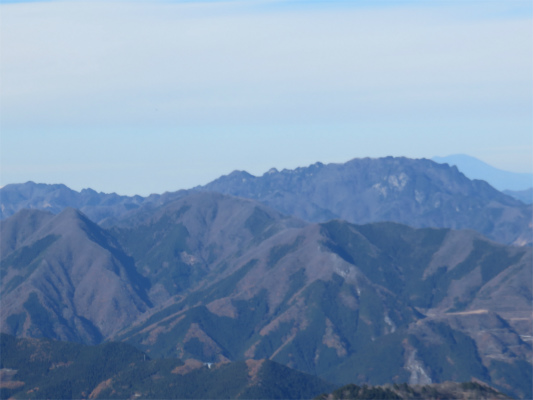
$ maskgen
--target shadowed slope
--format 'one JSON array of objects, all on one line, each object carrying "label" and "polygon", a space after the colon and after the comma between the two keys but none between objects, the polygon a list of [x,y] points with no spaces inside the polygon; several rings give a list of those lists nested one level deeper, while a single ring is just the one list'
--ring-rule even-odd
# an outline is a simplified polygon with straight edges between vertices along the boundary
[{"label": "shadowed slope", "polygon": [[[55,217],[45,216],[46,221],[35,233],[16,245],[10,253],[2,254],[1,266],[2,282],[2,301],[1,318],[3,331],[19,335],[40,336],[95,343],[131,322],[148,309],[150,304],[144,292],[144,281],[135,270],[133,260],[125,255],[111,236],[78,211],[71,209],[66,209]],[[16,215],[2,222],[2,232],[9,238],[8,230],[14,233],[30,230],[26,224],[32,224],[33,218],[24,218]]]},{"label": "shadowed slope", "polygon": [[72,209],[43,222],[35,235],[19,235],[14,250],[2,260],[2,294],[12,303],[2,325],[21,335],[63,337],[89,342],[99,339],[81,322],[89,321],[96,334],[132,343],[154,357],[177,356],[191,362],[223,362],[250,359],[269,359],[341,384],[349,382],[379,384],[390,382],[430,383],[447,380],[466,381],[476,378],[520,397],[531,398],[531,248],[499,245],[474,232],[430,228],[418,229],[395,223],[355,225],[339,220],[313,225],[282,215],[254,201],[210,192],[195,192],[157,208],[140,209],[111,230],[103,230]]},{"label": "shadowed slope", "polygon": [[212,365],[208,366],[199,362],[183,362],[178,359],[150,359],[132,346],[122,343],[108,343],[95,346],[88,346],[72,343],[57,342],[45,339],[18,339],[0,333],[0,346],[2,357],[0,391],[2,398],[40,399],[45,398],[88,398],[117,399],[132,398],[159,399],[181,398],[190,399],[252,399],[309,399],[325,391],[332,390],[332,386],[316,377],[299,372],[267,360],[252,360]]}]

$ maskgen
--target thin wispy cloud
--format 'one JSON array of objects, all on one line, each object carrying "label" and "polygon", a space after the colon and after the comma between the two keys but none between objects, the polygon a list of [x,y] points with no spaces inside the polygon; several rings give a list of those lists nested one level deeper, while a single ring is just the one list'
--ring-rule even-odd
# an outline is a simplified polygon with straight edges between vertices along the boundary
[{"label": "thin wispy cloud", "polygon": [[260,11],[232,4],[54,3],[16,5],[3,11],[3,98],[6,109],[4,120],[7,125],[75,122],[79,118],[90,120],[126,122],[134,111],[137,120],[150,122],[156,109],[165,122],[188,121],[252,118],[301,118],[311,111],[316,115],[350,118],[350,111],[362,108],[369,112],[389,109],[435,105],[452,107],[492,103],[505,109],[516,109],[528,96],[531,66],[530,21],[526,19],[449,21],[440,8],[391,10],[385,9],[372,10],[355,8],[290,12],[280,10]]}]

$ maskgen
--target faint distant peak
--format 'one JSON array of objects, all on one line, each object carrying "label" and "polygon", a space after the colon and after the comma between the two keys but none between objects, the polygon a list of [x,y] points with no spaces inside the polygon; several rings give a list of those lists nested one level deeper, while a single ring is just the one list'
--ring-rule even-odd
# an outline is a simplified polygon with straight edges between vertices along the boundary
[{"label": "faint distant peak", "polygon": [[315,163],[311,165],[310,164],[310,168],[320,168],[324,167],[324,164],[321,162],[317,162]]},{"label": "faint distant peak", "polygon": [[61,184],[55,184],[37,183],[33,181],[28,181],[24,183],[13,183],[5,185],[0,188],[6,190],[15,188],[16,189],[20,188],[29,189],[48,189],[50,190],[64,188],[68,189],[67,185]]},{"label": "faint distant peak", "polygon": [[253,176],[253,175],[244,170],[235,170],[226,176]]},{"label": "faint distant peak", "polygon": [[224,179],[222,178],[231,179],[251,179],[255,178],[255,176],[243,170],[235,170],[230,173],[230,174],[223,176],[217,179]]},{"label": "faint distant peak", "polygon": [[518,173],[499,169],[488,164],[474,157],[464,154],[456,154],[443,157],[433,157],[432,160],[438,163],[444,164],[445,163],[451,166],[455,166],[466,176],[471,179],[483,180],[487,182],[495,188],[501,191],[507,190],[516,191],[526,190],[533,187],[533,174],[529,173]]}]

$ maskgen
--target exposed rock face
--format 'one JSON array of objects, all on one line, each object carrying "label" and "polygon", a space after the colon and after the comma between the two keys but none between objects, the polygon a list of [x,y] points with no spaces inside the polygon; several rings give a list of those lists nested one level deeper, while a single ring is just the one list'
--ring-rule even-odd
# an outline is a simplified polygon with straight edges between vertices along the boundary
[{"label": "exposed rock face", "polygon": [[258,200],[286,214],[294,215],[312,222],[321,222],[336,218],[359,224],[382,221],[393,221],[416,227],[440,227],[475,230],[492,239],[502,243],[520,245],[531,244],[533,239],[531,206],[503,194],[483,181],[468,179],[454,167],[424,159],[388,158],[374,159],[355,159],[343,164],[314,164],[308,167],[293,170],[271,171],[258,178],[242,171],[236,171],[205,185],[202,189],[215,191]]},{"label": "exposed rock face", "polygon": [[432,382],[426,371],[422,362],[416,358],[416,353],[417,353],[416,349],[410,348],[406,351],[407,357],[405,367],[410,373],[409,380],[409,384],[416,385],[420,385],[431,384]]}]

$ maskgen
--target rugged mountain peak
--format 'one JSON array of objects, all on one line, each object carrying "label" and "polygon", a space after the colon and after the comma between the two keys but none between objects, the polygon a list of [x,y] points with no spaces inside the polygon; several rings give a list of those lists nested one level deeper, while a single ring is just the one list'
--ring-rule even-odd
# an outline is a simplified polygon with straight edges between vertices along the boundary
[{"label": "rugged mountain peak", "polygon": [[437,163],[427,159],[411,159],[403,157],[353,159],[343,164],[314,165],[246,179],[229,179],[222,177],[206,185],[202,189],[255,199],[285,214],[293,215],[312,222],[322,222],[335,218],[343,219],[353,223],[392,221],[419,227],[431,226],[458,229],[473,229],[494,240],[507,244],[530,244],[533,239],[532,227],[528,223],[532,215],[532,208],[498,191],[483,181],[469,179],[454,166]]},{"label": "rugged mountain peak", "polygon": [[[439,164],[427,159],[411,159],[403,157],[387,157],[383,158],[356,158],[341,164],[328,164],[316,163],[306,167],[279,171],[274,168],[259,177],[237,170],[195,190],[215,191],[235,196],[258,200],[286,215],[292,215],[311,222],[322,222],[338,218],[354,223],[392,221],[419,227],[431,226],[458,229],[473,229],[494,240],[505,244],[524,245],[531,244],[533,240],[533,227],[529,226],[532,215],[532,207],[499,192],[483,181],[469,179],[454,166]],[[67,206],[82,210],[91,220],[107,227],[121,223],[121,219],[137,214],[136,209],[142,209],[147,212],[169,202],[187,196],[187,190],[145,197],[98,193],[87,188],[79,192],[73,191],[62,185],[45,185],[29,182],[22,185],[8,185],[0,190],[1,203],[0,217],[4,218],[13,214],[22,208],[38,208],[58,213]]]},{"label": "rugged mountain peak", "polygon": [[[250,183],[256,181],[257,177],[247,172],[247,171],[236,170],[231,172],[231,173],[227,175],[223,175],[216,180],[228,184],[235,185],[239,185],[243,183]],[[202,189],[201,185],[194,188],[195,189]],[[216,189],[211,191],[217,191]]]}]

